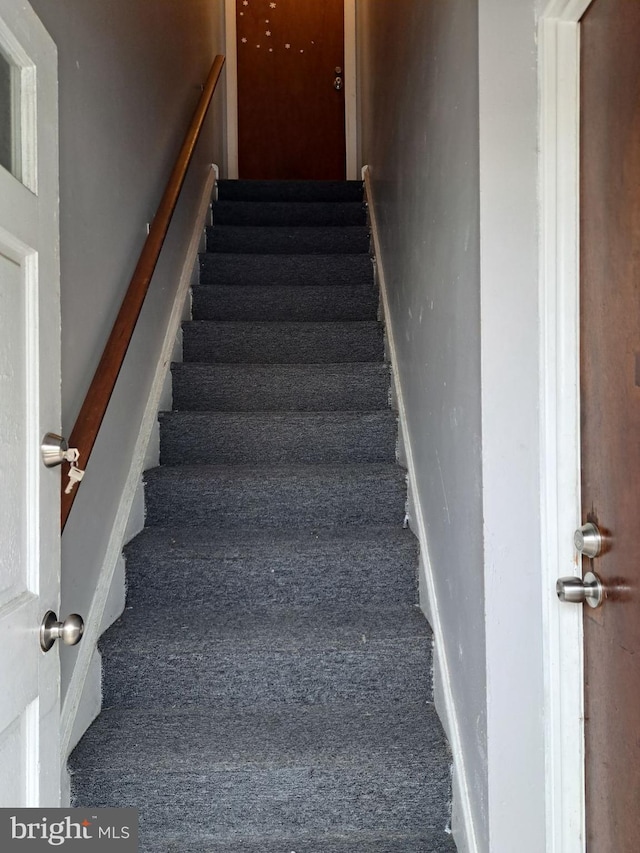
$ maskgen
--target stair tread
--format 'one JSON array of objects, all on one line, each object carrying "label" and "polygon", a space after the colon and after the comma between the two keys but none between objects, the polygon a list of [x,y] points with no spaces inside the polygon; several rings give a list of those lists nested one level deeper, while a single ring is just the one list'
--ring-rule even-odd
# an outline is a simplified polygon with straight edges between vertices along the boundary
[{"label": "stair tread", "polygon": [[388,363],[375,360],[366,362],[362,361],[344,362],[303,363],[275,362],[268,363],[260,362],[228,363],[194,362],[175,362],[170,366],[174,372],[202,372],[233,373],[251,371],[271,374],[278,372],[305,377],[313,374],[336,376],[369,374],[374,375],[382,374],[390,378],[390,368]]},{"label": "stair tread", "polygon": [[343,464],[327,463],[311,465],[307,464],[278,465],[234,464],[186,464],[175,466],[158,466],[144,472],[145,483],[160,480],[180,481],[188,479],[206,481],[221,479],[229,479],[238,482],[249,479],[262,482],[268,479],[272,482],[286,482],[297,479],[328,480],[339,480],[343,482],[356,478],[366,480],[382,478],[405,481],[406,473],[398,464],[390,463],[351,463]]},{"label": "stair tread", "polygon": [[387,695],[394,702],[431,700],[430,673],[432,658],[432,634],[425,619],[416,606],[407,605],[400,610],[361,612],[332,610],[331,602],[322,610],[316,607],[287,611],[215,613],[210,606],[186,602],[169,609],[165,605],[152,609],[129,610],[102,636],[99,646],[102,657],[104,706],[182,708],[205,705],[217,714],[221,709],[301,707],[347,702],[365,709]]},{"label": "stair tread", "polygon": [[257,464],[242,465],[212,464],[204,465],[200,464],[165,467],[159,465],[144,472],[145,478],[156,477],[178,477],[183,474],[197,476],[207,479],[212,476],[228,474],[235,477],[245,474],[259,478],[269,475],[279,479],[286,479],[293,476],[336,476],[342,479],[350,475],[364,476],[389,475],[405,479],[406,471],[396,463],[353,463],[341,464],[326,463],[322,465],[291,464],[287,465],[263,465]]},{"label": "stair tread", "polygon": [[194,320],[183,323],[183,351],[185,361],[224,363],[325,363],[384,360],[384,341],[382,324],[375,320],[309,322],[297,321],[215,321]]},{"label": "stair tread", "polygon": [[205,286],[210,283],[262,284],[266,285],[285,282],[297,287],[303,287],[309,284],[338,286],[348,284],[368,284],[373,287],[373,263],[367,253],[349,254],[296,254],[226,253],[218,252],[200,254],[200,285]]},{"label": "stair tread", "polygon": [[187,463],[265,464],[302,463],[308,464],[378,462],[394,462],[397,433],[397,420],[392,410],[381,410],[374,412],[253,412],[248,413],[210,412],[165,412],[160,414],[160,465],[175,465]]},{"label": "stair tread", "polygon": [[368,254],[370,233],[368,226],[240,226],[222,225],[207,227],[206,232],[206,247],[209,252],[278,254]]},{"label": "stair tread", "polygon": [[376,833],[351,833],[347,836],[319,836],[311,839],[308,835],[287,838],[265,839],[264,837],[216,842],[204,840],[192,841],[190,837],[167,842],[165,836],[161,839],[149,839],[149,846],[141,846],[141,853],[455,853],[456,849],[452,836],[440,828],[427,832],[387,835]]},{"label": "stair tread", "polygon": [[177,420],[212,421],[233,422],[240,421],[251,424],[264,422],[268,423],[307,422],[316,421],[322,423],[328,421],[334,423],[356,423],[374,421],[379,421],[397,423],[397,414],[387,408],[374,411],[344,410],[337,411],[329,410],[325,411],[321,410],[307,411],[290,410],[242,412],[206,410],[197,412],[168,410],[159,412],[160,421],[175,419]]},{"label": "stair tread", "polygon": [[413,553],[417,548],[417,540],[410,530],[397,525],[361,526],[351,528],[315,529],[293,528],[288,530],[268,531],[252,529],[243,532],[205,528],[176,526],[146,527],[125,546],[125,553],[129,555],[146,549],[162,547],[184,557],[213,558],[253,552],[270,552],[276,549],[281,552],[302,553],[314,553],[318,550],[365,549],[408,549]]},{"label": "stair tread", "polygon": [[224,321],[288,321],[305,322],[322,321],[326,322],[367,320],[373,321],[377,320],[379,303],[378,294],[370,283],[358,284],[307,284],[302,287],[294,283],[250,284],[230,284],[211,283],[192,287],[192,319],[197,320]]},{"label": "stair tread", "polygon": [[410,531],[399,526],[339,528],[327,530],[241,530],[233,537],[228,530],[216,531],[203,527],[173,527],[167,528],[147,527],[126,546],[127,604],[133,607],[165,607],[167,601],[198,603],[208,602],[212,612],[229,611],[261,612],[296,607],[320,607],[329,603],[335,608],[360,604],[368,607],[410,605],[417,602],[418,542]]},{"label": "stair tread", "polygon": [[272,411],[287,410],[309,411],[326,410],[352,410],[371,411],[387,409],[389,404],[390,368],[384,361],[328,363],[258,363],[252,362],[232,363],[195,361],[172,364],[174,410]]},{"label": "stair tread", "polygon": [[135,709],[106,708],[74,754],[73,765],[90,772],[105,772],[143,766],[147,772],[198,772],[216,773],[237,769],[249,771],[291,767],[315,769],[342,769],[375,765],[378,774],[394,767],[423,769],[425,765],[436,760],[447,760],[448,751],[437,715],[431,703],[416,702],[397,705],[376,705],[366,709],[345,703],[311,706],[257,709],[221,709],[214,714],[210,707]]},{"label": "stair tread", "polygon": [[133,772],[119,775],[83,774],[81,778],[87,803],[94,807],[105,807],[119,801],[140,803],[140,831],[149,837],[178,838],[196,835],[201,840],[225,841],[231,851],[236,841],[251,837],[277,842],[286,833],[303,833],[307,836],[325,837],[329,833],[347,838],[357,833],[398,835],[408,827],[420,827],[423,834],[435,829],[443,833],[449,816],[446,773],[430,774],[427,767],[423,771],[395,769],[376,782],[366,771],[346,770],[339,774],[323,770],[311,771],[305,768],[284,768],[280,770],[259,772],[229,771],[211,776],[193,773],[167,773],[154,776],[151,785],[143,775]]},{"label": "stair tread", "polygon": [[365,319],[361,320],[346,320],[308,321],[302,322],[290,320],[188,320],[183,323],[183,327],[194,328],[223,328],[240,332],[247,330],[264,329],[273,334],[279,332],[314,333],[332,331],[337,329],[349,333],[357,332],[365,329],[382,330],[382,323],[378,320]]},{"label": "stair tread", "polygon": [[337,181],[333,180],[319,181],[291,180],[218,180],[218,200],[236,200],[259,201],[263,200],[284,201],[316,201],[327,200],[362,201],[363,195],[363,181]]},{"label": "stair tread", "polygon": [[207,652],[218,655],[223,647],[232,647],[236,656],[240,645],[245,651],[254,650],[259,653],[270,654],[278,650],[305,649],[355,649],[368,655],[375,646],[409,642],[429,643],[431,636],[429,625],[417,605],[406,605],[395,608],[379,608],[369,611],[361,609],[328,609],[311,608],[263,613],[212,613],[207,605],[191,606],[187,603],[183,609],[175,611],[171,631],[167,632],[167,612],[158,610],[130,612],[128,608],[103,636],[100,642],[101,647],[125,644],[127,654],[139,649],[150,652],[159,649],[183,649],[192,654],[196,648],[201,655]]},{"label": "stair tread", "polygon": [[324,463],[285,465],[225,464],[216,465],[208,464],[164,466],[147,471],[144,476],[147,490],[147,524],[165,526],[170,516],[187,525],[212,524],[240,529],[251,523],[259,527],[289,527],[297,525],[327,527],[339,525],[401,523],[406,495],[406,475],[400,467],[390,462],[363,462],[359,463]]},{"label": "stair tread", "polygon": [[307,225],[320,226],[328,225],[339,226],[357,226],[366,224],[366,209],[362,201],[261,201],[219,200],[213,205],[213,216],[214,226],[223,225],[241,226],[246,225],[260,225],[287,226]]}]

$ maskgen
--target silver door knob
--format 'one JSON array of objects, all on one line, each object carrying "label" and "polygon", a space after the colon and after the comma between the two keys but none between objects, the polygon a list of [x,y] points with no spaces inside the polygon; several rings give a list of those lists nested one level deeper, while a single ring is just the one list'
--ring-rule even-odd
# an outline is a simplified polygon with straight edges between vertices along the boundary
[{"label": "silver door knob", "polygon": [[75,645],[80,642],[84,629],[84,623],[82,617],[77,614],[72,614],[63,622],[59,622],[56,615],[53,611],[48,611],[45,615],[40,630],[40,644],[43,651],[46,652],[50,650],[57,639],[62,639],[63,643],[67,645]]},{"label": "silver door knob", "polygon": [[556,582],[556,591],[560,601],[570,603],[587,603],[590,607],[595,608],[599,607],[603,603],[604,597],[604,588],[602,583],[598,576],[591,572],[588,572],[583,579],[574,576],[561,578]]},{"label": "silver door knob", "polygon": [[338,76],[337,76],[334,81],[334,88],[338,91],[342,90],[343,86],[343,81],[342,77]]},{"label": "silver door knob", "polygon": [[602,536],[598,528],[595,524],[588,522],[583,525],[574,532],[574,544],[578,552],[588,558],[593,558],[599,555],[601,551],[603,542]]}]

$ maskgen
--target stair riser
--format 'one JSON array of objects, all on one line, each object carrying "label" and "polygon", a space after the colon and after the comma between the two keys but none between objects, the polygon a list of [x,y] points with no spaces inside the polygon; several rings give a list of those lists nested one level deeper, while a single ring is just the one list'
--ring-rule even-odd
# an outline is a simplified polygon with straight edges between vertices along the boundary
[{"label": "stair riser", "polygon": [[430,800],[446,798],[447,780],[431,776],[428,771],[396,771],[376,780],[357,770],[331,773],[292,768],[278,771],[213,773],[208,779],[194,774],[152,774],[146,779],[124,774],[117,782],[117,790],[113,790],[113,780],[100,774],[86,774],[74,779],[74,787],[81,788],[83,801],[99,808],[116,800],[126,803],[135,802],[140,810],[140,825],[144,834],[161,833],[165,836],[198,835],[204,839],[214,837],[233,840],[254,836],[266,840],[283,835],[283,828],[307,836],[332,834],[365,832],[374,829],[379,833],[400,833],[408,826],[419,826],[425,830],[445,825],[447,818],[442,809],[435,811]]},{"label": "stair riser", "polygon": [[214,206],[213,216],[214,226],[290,226],[366,226],[366,209],[362,203],[326,202],[319,203],[297,202],[286,204],[279,202],[232,202],[218,201]]},{"label": "stair riser", "polygon": [[359,181],[241,181],[220,180],[218,184],[218,199],[222,201],[230,200],[232,201],[301,202],[363,202],[363,183]]},{"label": "stair riser", "polygon": [[390,383],[388,368],[384,365],[350,365],[347,372],[312,366],[301,370],[294,365],[266,367],[253,365],[245,367],[190,364],[173,365],[173,402],[175,410],[210,411],[331,411],[359,410],[366,411],[388,408]]},{"label": "stair riser", "polygon": [[377,323],[329,324],[324,328],[304,323],[292,323],[285,329],[275,328],[268,324],[215,323],[198,321],[184,323],[183,328],[183,356],[185,361],[216,363],[245,363],[280,364],[360,362],[382,361],[384,357],[384,343],[382,329]]},{"label": "stair riser", "polygon": [[294,285],[298,287],[329,285],[333,286],[374,285],[373,265],[369,256],[365,254],[347,255],[322,255],[202,254],[200,258],[200,285]]},{"label": "stair riser", "polygon": [[366,227],[336,228],[292,228],[276,227],[272,228],[223,226],[207,229],[206,252],[219,253],[301,254],[368,254],[370,245],[369,231]]},{"label": "stair riser", "polygon": [[417,599],[416,567],[417,554],[412,546],[405,554],[390,550],[386,554],[368,550],[365,545],[360,553],[311,552],[299,555],[281,554],[274,548],[272,553],[241,554],[236,557],[213,559],[197,558],[181,559],[154,553],[127,556],[127,605],[136,608],[166,606],[169,601],[176,607],[208,603],[214,612],[255,612],[291,608],[326,608],[332,606],[336,609],[388,607],[414,604]]},{"label": "stair riser", "polygon": [[212,639],[211,644],[194,648],[163,643],[162,637],[154,637],[143,654],[135,648],[113,649],[109,635],[100,643],[103,667],[103,705],[126,708],[180,705],[235,706],[241,707],[322,704],[346,701],[364,706],[379,700],[381,686],[394,701],[430,701],[431,641],[429,637],[363,642],[357,649],[307,648],[303,646],[280,650],[251,648],[244,644],[232,647]]},{"label": "stair riser", "polygon": [[340,420],[331,419],[325,416],[302,416],[244,417],[218,417],[214,414],[166,413],[160,418],[160,465],[199,464],[268,464],[365,463],[394,462],[397,431],[395,418],[388,412]]},{"label": "stair riser", "polygon": [[318,286],[254,285],[208,285],[192,288],[192,316],[194,320],[287,321],[341,321],[376,320],[378,311],[378,295],[370,285],[343,286],[339,285]]},{"label": "stair riser", "polygon": [[[147,473],[146,493],[147,525],[183,524],[188,525],[207,524],[219,529],[234,529],[270,527],[277,529],[305,526],[322,528],[333,525],[402,524],[406,492],[404,474],[399,471],[381,478],[353,475],[335,476],[273,477],[265,469],[262,475],[245,475],[240,469],[234,478],[219,479],[215,476],[205,479],[194,479],[179,469],[168,468],[161,471],[159,476]],[[177,476],[165,476],[174,470]]]}]

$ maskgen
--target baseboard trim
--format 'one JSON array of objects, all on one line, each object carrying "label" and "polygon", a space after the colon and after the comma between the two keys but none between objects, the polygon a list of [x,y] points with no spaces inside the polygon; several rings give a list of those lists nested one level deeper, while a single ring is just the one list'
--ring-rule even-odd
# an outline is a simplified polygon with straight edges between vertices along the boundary
[{"label": "baseboard trim", "polygon": [[423,608],[428,616],[434,634],[434,680],[440,700],[437,704],[437,709],[450,744],[453,758],[453,833],[459,853],[480,853],[473,820],[465,758],[462,748],[457,711],[452,694],[448,660],[446,654],[435,586],[430,564],[428,542],[412,449],[411,437],[408,430],[402,383],[398,366],[394,332],[389,306],[389,296],[385,278],[380,236],[370,166],[364,166],[362,171],[370,225],[377,279],[381,300],[381,314],[385,324],[386,342],[391,364],[394,397],[398,412],[400,435],[400,444],[403,449],[408,473],[409,505],[415,509],[409,524],[419,541],[421,556],[421,587],[424,592]]},{"label": "baseboard trim", "polygon": [[127,525],[135,496],[143,474],[145,456],[156,420],[163,388],[170,366],[172,354],[182,318],[185,303],[192,280],[192,274],[213,193],[218,168],[212,165],[204,186],[196,214],[193,221],[192,235],[187,248],[171,313],[131,461],[130,467],[110,534],[108,544],[91,605],[86,620],[86,628],[82,642],[78,648],[78,656],[61,713],[61,761],[64,775],[76,718],[79,710],[86,681],[99,637],[104,613],[117,564],[122,553]]}]

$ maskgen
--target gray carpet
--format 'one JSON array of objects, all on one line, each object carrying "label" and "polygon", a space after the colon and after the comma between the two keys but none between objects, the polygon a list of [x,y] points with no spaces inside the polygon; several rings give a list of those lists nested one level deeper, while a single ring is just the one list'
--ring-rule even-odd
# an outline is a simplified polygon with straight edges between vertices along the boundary
[{"label": "gray carpet", "polygon": [[221,181],[199,285],[193,288],[193,319],[184,324],[184,363],[173,365],[173,411],[160,414],[161,465],[145,474],[146,527],[126,548],[127,604],[123,617],[102,636],[103,712],[70,756],[74,805],[135,806],[140,810],[142,852],[149,853],[442,853],[456,849],[448,832],[451,758],[432,700],[432,634],[417,605],[417,541],[403,525],[407,475],[396,463],[397,422],[389,406],[389,382],[359,182],[237,182]]},{"label": "gray carpet", "polygon": [[245,225],[241,227],[233,226],[220,226],[207,229],[207,251],[212,253],[303,254],[349,254],[367,252],[369,245],[368,229],[363,226],[327,226],[323,227],[303,226],[296,227],[254,226]]},{"label": "gray carpet", "polygon": [[311,255],[251,254],[205,254],[200,257],[200,285],[256,285],[268,287],[283,284],[301,286],[367,285],[373,294],[373,273],[369,253],[362,253],[350,255],[315,254]]}]

